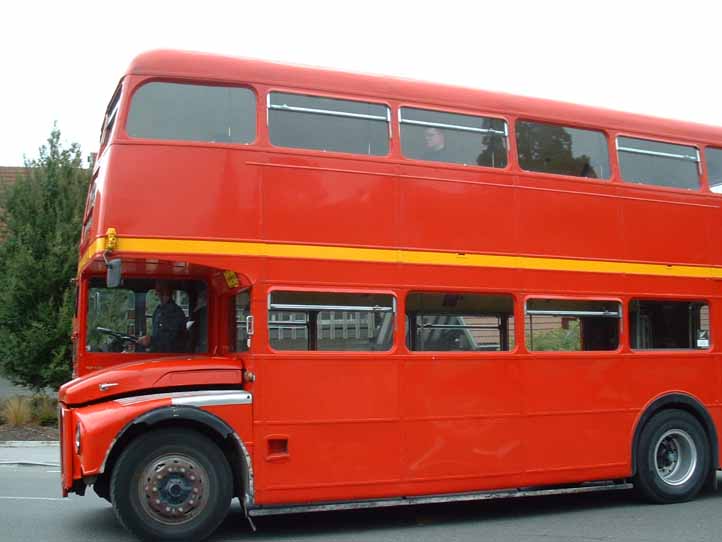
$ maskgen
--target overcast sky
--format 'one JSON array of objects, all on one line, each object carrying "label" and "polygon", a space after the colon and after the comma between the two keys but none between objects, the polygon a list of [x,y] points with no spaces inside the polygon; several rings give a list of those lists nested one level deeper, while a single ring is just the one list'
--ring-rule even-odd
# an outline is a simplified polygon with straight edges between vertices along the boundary
[{"label": "overcast sky", "polygon": [[262,1],[142,1],[102,2],[17,0],[5,3],[0,11],[0,72],[2,76],[0,107],[0,166],[22,165],[24,156],[34,158],[56,121],[66,142],[78,142],[85,154],[95,151],[104,108],[125,68],[138,52],[156,48],[177,48],[412,78],[600,106],[722,126],[720,59],[722,36],[722,3],[711,1],[590,1],[438,0],[434,2],[276,0]]}]

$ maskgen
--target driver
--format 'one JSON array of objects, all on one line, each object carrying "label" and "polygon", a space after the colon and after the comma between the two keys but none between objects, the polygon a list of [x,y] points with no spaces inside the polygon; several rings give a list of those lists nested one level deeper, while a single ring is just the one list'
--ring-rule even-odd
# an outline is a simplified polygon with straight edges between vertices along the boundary
[{"label": "driver", "polygon": [[161,302],[155,310],[152,317],[152,331],[150,336],[146,335],[138,338],[138,344],[148,348],[152,352],[169,352],[174,353],[185,352],[187,348],[186,325],[186,318],[184,312],[175,302],[172,297],[173,289],[170,282],[165,280],[157,280],[155,286],[155,290]]}]

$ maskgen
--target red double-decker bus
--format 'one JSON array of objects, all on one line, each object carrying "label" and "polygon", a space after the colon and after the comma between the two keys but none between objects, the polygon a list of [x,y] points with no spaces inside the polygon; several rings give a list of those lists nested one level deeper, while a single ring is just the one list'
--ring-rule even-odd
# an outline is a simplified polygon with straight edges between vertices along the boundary
[{"label": "red double-decker bus", "polygon": [[63,494],[84,492],[87,486],[112,503],[121,522],[140,538],[200,540],[221,523],[232,499],[238,497],[248,518],[271,514],[638,487],[652,501],[667,503],[688,500],[713,481],[720,465],[718,431],[722,418],[720,357],[722,260],[716,242],[722,219],[722,129],[463,88],[185,52],[159,51],[137,56],[124,75],[106,113],[82,231],[74,337],[76,378],[61,388]]}]

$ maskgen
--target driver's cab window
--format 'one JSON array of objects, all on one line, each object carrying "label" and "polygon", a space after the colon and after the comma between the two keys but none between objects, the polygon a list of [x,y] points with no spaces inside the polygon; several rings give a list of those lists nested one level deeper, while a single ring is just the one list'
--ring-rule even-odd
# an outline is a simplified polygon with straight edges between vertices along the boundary
[{"label": "driver's cab window", "polygon": [[106,288],[104,279],[99,278],[89,281],[86,350],[92,352],[113,352],[200,353],[208,351],[208,330],[207,287],[202,281],[190,280],[125,279],[121,288]]}]

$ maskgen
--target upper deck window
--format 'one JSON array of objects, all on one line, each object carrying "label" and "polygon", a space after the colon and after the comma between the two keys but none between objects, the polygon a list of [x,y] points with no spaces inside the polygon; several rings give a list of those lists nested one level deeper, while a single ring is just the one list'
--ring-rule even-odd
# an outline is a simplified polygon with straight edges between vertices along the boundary
[{"label": "upper deck window", "polygon": [[608,148],[605,135],[601,132],[521,120],[516,123],[517,131],[516,135],[520,167],[524,170],[580,177],[608,179],[610,175]]},{"label": "upper deck window", "polygon": [[133,96],[126,128],[128,135],[132,137],[154,139],[233,143],[250,143],[256,138],[256,100],[253,92],[245,88],[159,82],[151,82],[139,88]]},{"label": "upper deck window", "polygon": [[122,84],[119,84],[114,93],[108,105],[101,130],[101,136],[100,141],[102,146],[106,145],[114,126],[117,117],[118,107],[120,99],[122,87]]},{"label": "upper deck window", "polygon": [[707,163],[709,187],[712,192],[718,193],[722,193],[722,149],[707,148],[705,151],[705,156]]},{"label": "upper deck window", "polygon": [[636,183],[687,189],[698,189],[700,185],[699,174],[699,168],[700,158],[698,149],[694,147],[627,137],[618,137],[617,142],[619,160],[622,178],[627,181]]},{"label": "upper deck window", "polygon": [[276,92],[271,92],[268,99],[268,119],[271,143],[275,146],[379,156],[388,154],[390,134],[390,109],[384,105],[363,102]]},{"label": "upper deck window", "polygon": [[414,159],[502,168],[507,165],[507,138],[508,130],[507,123],[501,119],[473,116],[403,107],[399,113],[401,132],[402,153],[405,157]]}]

